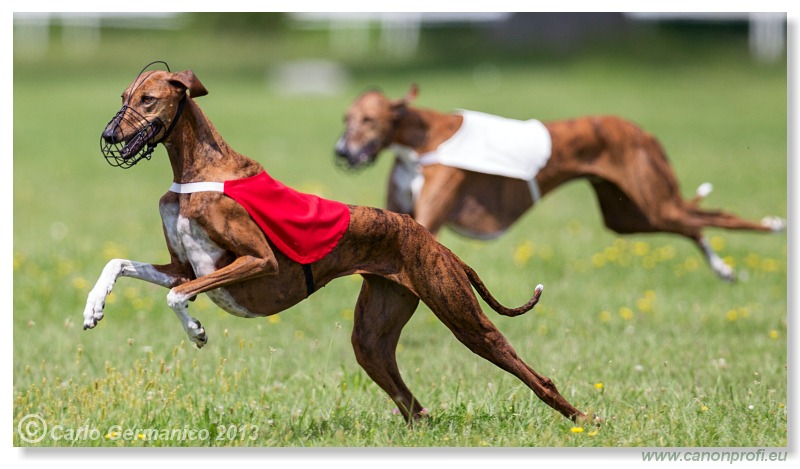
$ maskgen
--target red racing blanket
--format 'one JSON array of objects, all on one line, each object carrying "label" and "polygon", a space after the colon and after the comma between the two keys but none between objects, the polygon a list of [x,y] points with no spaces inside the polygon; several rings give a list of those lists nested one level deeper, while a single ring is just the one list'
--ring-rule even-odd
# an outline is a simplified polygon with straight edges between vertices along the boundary
[{"label": "red racing blanket", "polygon": [[348,206],[342,203],[299,192],[274,179],[265,172],[252,177],[224,182],[223,192],[246,209],[265,234],[283,254],[300,264],[309,264],[322,258],[332,251],[348,228],[350,220],[350,212]]},{"label": "red racing blanket", "polygon": [[173,183],[169,191],[181,194],[207,191],[222,192],[244,207],[266,235],[281,252],[296,262],[306,265],[321,259],[333,250],[349,226],[350,214],[348,206],[342,203],[299,192],[272,178],[265,171],[252,177],[222,182],[209,182]]}]

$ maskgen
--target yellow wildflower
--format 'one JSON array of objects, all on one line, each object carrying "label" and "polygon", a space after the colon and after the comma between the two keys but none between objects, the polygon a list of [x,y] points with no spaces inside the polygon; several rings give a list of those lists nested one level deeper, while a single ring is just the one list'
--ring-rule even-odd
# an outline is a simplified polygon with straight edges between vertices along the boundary
[{"label": "yellow wildflower", "polygon": [[724,250],[725,246],[725,240],[723,237],[719,236],[713,236],[709,241],[712,248],[716,251],[720,251]]},{"label": "yellow wildflower", "polygon": [[530,241],[525,241],[516,248],[515,252],[513,257],[516,264],[520,266],[525,265],[528,261],[533,255],[535,251],[535,245]]},{"label": "yellow wildflower", "polygon": [[634,254],[641,257],[641,256],[645,256],[650,251],[650,247],[648,243],[639,241],[640,242],[635,242],[633,246],[633,250]]},{"label": "yellow wildflower", "polygon": [[766,272],[776,272],[778,269],[778,264],[777,260],[769,258],[765,259],[763,259],[761,263],[761,269]]},{"label": "yellow wildflower", "polygon": [[74,278],[72,283],[74,288],[78,290],[84,290],[88,289],[89,285],[89,282],[84,278],[79,276],[79,277]]}]

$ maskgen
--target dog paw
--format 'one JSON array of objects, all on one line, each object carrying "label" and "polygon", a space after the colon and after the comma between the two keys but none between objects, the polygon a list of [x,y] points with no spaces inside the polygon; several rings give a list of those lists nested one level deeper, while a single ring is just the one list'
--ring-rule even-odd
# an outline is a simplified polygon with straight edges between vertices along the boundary
[{"label": "dog paw", "polygon": [[601,426],[606,422],[603,418],[597,415],[592,412],[591,413],[579,415],[574,418],[575,423],[581,425],[593,425],[597,427]]},{"label": "dog paw", "polygon": [[105,295],[97,295],[90,293],[83,315],[84,317],[84,330],[91,329],[95,327],[99,321],[103,319],[104,315]]},{"label": "dog paw", "polygon": [[208,341],[206,333],[200,322],[195,319],[191,319],[193,320],[189,323],[186,331],[190,339],[198,348],[202,348]]},{"label": "dog paw", "polygon": [[725,263],[724,265],[717,267],[715,265],[714,269],[720,278],[728,282],[732,283],[736,282],[736,275],[734,269]]},{"label": "dog paw", "polygon": [[783,232],[786,228],[786,220],[782,218],[773,216],[769,216],[762,218],[761,225],[768,228],[774,232]]},{"label": "dog paw", "polygon": [[734,269],[729,265],[722,259],[716,256],[715,256],[710,259],[709,260],[712,270],[722,279],[729,282],[736,282],[736,275]]}]

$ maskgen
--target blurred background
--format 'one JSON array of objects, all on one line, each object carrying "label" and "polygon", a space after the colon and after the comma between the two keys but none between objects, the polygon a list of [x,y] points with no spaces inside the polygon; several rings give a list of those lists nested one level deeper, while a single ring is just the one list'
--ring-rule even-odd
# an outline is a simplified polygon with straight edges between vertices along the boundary
[{"label": "blurred background", "polygon": [[[14,13],[14,173],[15,247],[22,250],[44,242],[43,249],[54,239],[34,234],[55,232],[59,242],[86,229],[86,224],[28,216],[37,207],[60,215],[92,205],[116,222],[129,228],[132,239],[138,239],[141,222],[116,210],[103,184],[86,182],[102,180],[128,196],[116,202],[129,209],[141,199],[154,202],[170,179],[165,153],[159,148],[151,161],[128,173],[109,169],[99,153],[99,133],[119,107],[119,95],[145,65],[157,59],[168,62],[173,71],[192,68],[211,94],[200,99],[203,108],[233,148],[260,161],[277,177],[302,189],[353,203],[382,206],[391,155],[380,157],[377,167],[351,175],[333,167],[333,145],[342,129],[341,118],[350,102],[363,90],[378,87],[392,97],[401,97],[413,82],[421,87],[417,105],[447,111],[458,108],[478,110],[514,118],[562,119],[589,114],[616,114],[632,120],[661,139],[687,193],[716,174],[728,175],[715,181],[718,205],[761,216],[762,207],[778,204],[779,213],[786,201],[758,201],[756,196],[736,197],[756,169],[785,189],[787,92],[786,14],[765,13],[304,13]],[[576,193],[591,218],[597,214],[583,185],[571,185],[553,195]],[[71,196],[43,202],[36,196],[42,185]],[[738,172],[730,163],[740,154],[752,171]],[[96,223],[99,214],[79,211]],[[538,211],[558,204],[539,204]]]},{"label": "blurred background", "polygon": [[[785,14],[735,13],[124,13],[17,13],[13,17],[13,291],[15,417],[32,411],[62,413],[56,402],[80,402],[92,379],[106,379],[109,367],[130,371],[141,365],[158,375],[158,363],[196,362],[198,375],[212,376],[223,358],[241,356],[230,364],[245,378],[238,385],[247,398],[262,399],[255,415],[277,421],[281,403],[314,401],[296,392],[337,395],[346,379],[360,376],[348,338],[359,279],[337,281],[291,310],[300,313],[256,320],[233,319],[202,297],[190,308],[210,333],[210,346],[171,353],[185,335],[164,301],[165,290],[128,279],[120,280],[99,329],[82,332],[82,311],[88,293],[105,263],[114,256],[155,263],[168,262],[157,206],[173,177],[163,148],[127,172],[109,167],[99,151],[100,132],[121,106],[120,94],[148,62],[164,60],[174,72],[191,68],[210,93],[197,101],[231,147],[263,164],[271,175],[297,189],[354,204],[382,207],[392,156],[385,152],[373,166],[352,174],[335,167],[333,152],[346,108],[363,90],[378,87],[391,97],[402,97],[413,82],[420,86],[416,106],[441,110],[470,109],[521,119],[555,120],[591,114],[615,114],[632,120],[661,140],[687,199],[702,182],[712,181],[715,190],[705,203],[756,220],[766,215],[787,216],[787,23]],[[500,239],[486,243],[463,239],[446,230],[439,239],[475,268],[502,303],[523,304],[535,283],[545,283],[545,294],[534,315],[517,321],[491,316],[514,345],[586,405],[615,412],[621,422],[594,445],[695,446],[780,446],[786,444],[787,237],[710,231],[711,242],[742,277],[734,287],[719,281],[690,242],[668,235],[619,236],[605,229],[588,183],[567,184],[540,202]],[[487,379],[513,390],[519,383],[469,355],[431,315],[420,311],[407,326],[399,359],[412,389],[421,389],[423,400],[446,404],[486,401]],[[189,372],[177,380],[196,401],[182,418],[189,423],[207,399],[229,404],[213,379],[198,385]],[[111,396],[107,420],[151,415],[126,408],[129,399]],[[550,432],[537,440],[489,440],[489,444],[571,445]],[[378,403],[358,408],[383,409],[383,394],[358,379]],[[260,381],[265,358],[277,359],[266,384]],[[759,410],[739,419],[743,403],[754,403]],[[166,380],[155,388],[169,394],[176,384]],[[701,414],[694,402],[710,403],[711,413]],[[544,406],[531,402],[535,414],[549,416]],[[96,415],[87,396],[83,415]],[[645,419],[644,407],[664,412]],[[675,428],[679,421],[706,425]],[[606,382],[604,394],[597,393],[596,382]],[[754,371],[760,373],[758,389],[752,385]],[[257,352],[244,354],[243,343]]]}]

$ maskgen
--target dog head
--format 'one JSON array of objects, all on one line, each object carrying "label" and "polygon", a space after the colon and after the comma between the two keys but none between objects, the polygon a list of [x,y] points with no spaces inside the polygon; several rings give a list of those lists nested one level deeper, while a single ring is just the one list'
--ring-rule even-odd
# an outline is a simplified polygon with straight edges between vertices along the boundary
[{"label": "dog head", "polygon": [[350,168],[359,168],[374,162],[380,152],[392,143],[398,122],[404,115],[408,105],[418,95],[418,88],[413,84],[407,94],[401,99],[391,100],[378,91],[369,91],[361,95],[350,107],[344,116],[345,130],[337,142],[335,150],[337,161]]},{"label": "dog head", "polygon": [[111,165],[128,168],[144,158],[149,158],[156,146],[167,138],[182,112],[187,96],[198,97],[209,93],[191,70],[174,73],[167,71],[157,70],[140,73],[122,94],[122,107],[107,125],[102,133],[101,140],[101,150]]}]

